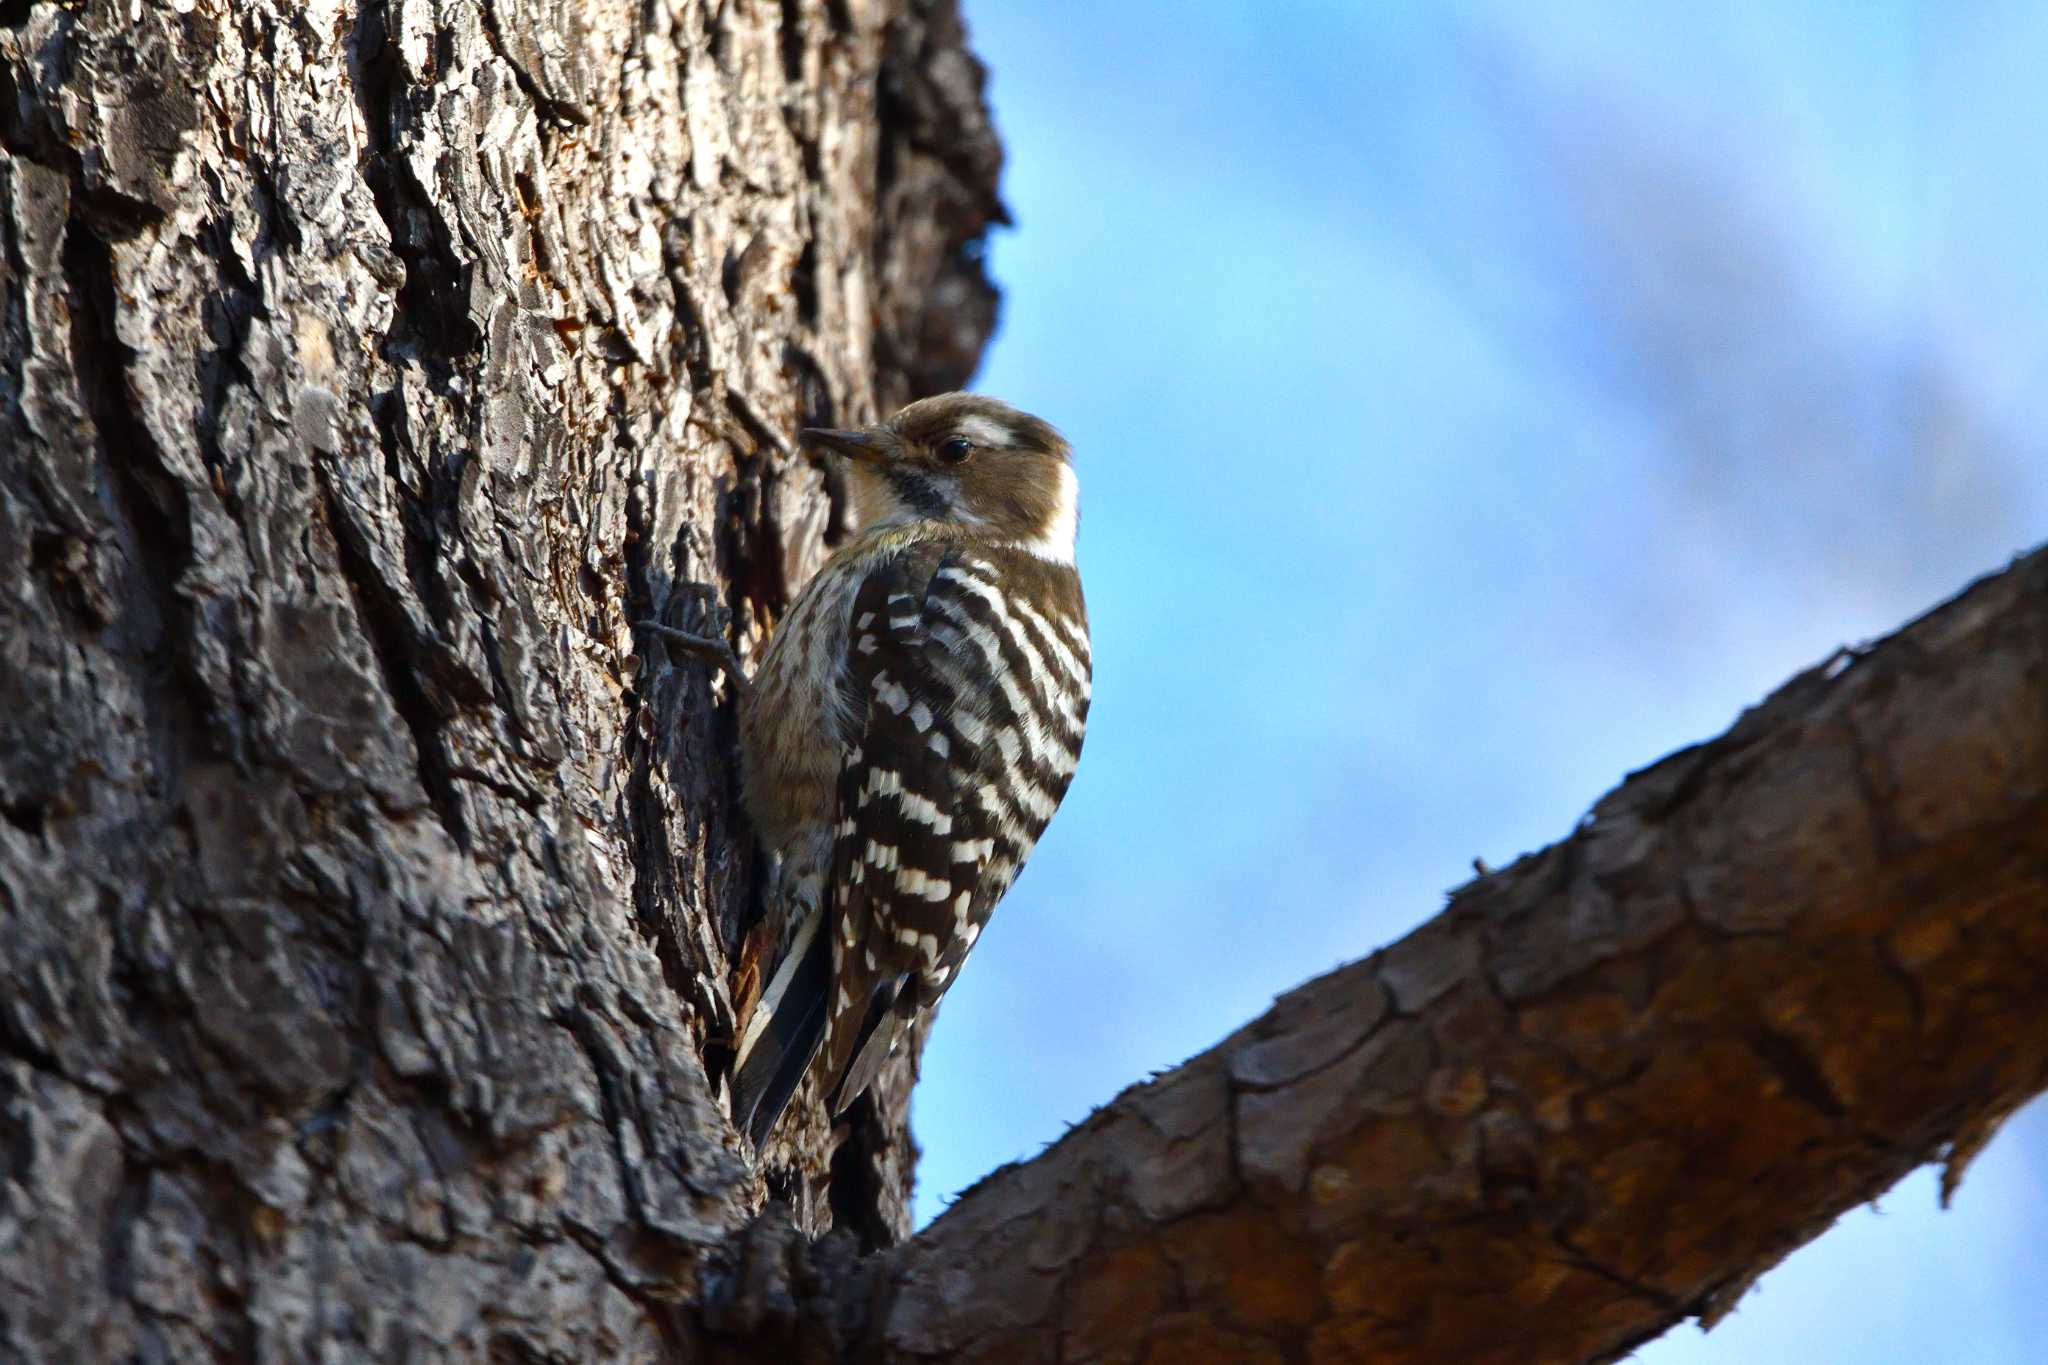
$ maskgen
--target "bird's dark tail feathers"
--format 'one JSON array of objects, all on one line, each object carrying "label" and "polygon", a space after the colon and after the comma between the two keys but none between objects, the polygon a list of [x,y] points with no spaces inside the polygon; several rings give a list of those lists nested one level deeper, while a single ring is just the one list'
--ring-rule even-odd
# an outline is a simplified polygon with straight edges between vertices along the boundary
[{"label": "bird's dark tail feathers", "polygon": [[834,1117],[844,1112],[867,1090],[893,1052],[907,1023],[912,1002],[902,998],[903,978],[899,977],[875,993],[862,1027],[851,1049],[852,1059],[827,1100]]},{"label": "bird's dark tail feathers", "polygon": [[824,1035],[831,982],[832,945],[829,933],[821,931],[821,915],[812,915],[757,1004],[757,1015],[741,1041],[733,1083],[733,1117],[736,1125],[746,1131],[757,1149],[762,1146],[798,1087]]}]

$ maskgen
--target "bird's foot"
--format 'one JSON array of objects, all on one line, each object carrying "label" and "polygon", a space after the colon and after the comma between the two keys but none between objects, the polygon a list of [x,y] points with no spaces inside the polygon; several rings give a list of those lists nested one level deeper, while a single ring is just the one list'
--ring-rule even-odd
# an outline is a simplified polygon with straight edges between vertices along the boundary
[{"label": "bird's foot", "polygon": [[655,634],[684,652],[723,669],[738,689],[745,690],[751,681],[729,642],[722,638],[695,634],[652,620],[636,622],[636,628]]}]

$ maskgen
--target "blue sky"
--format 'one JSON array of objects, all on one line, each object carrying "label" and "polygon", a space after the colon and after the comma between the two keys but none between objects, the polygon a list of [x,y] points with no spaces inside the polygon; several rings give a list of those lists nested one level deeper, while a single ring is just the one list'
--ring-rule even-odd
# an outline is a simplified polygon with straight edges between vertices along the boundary
[{"label": "blue sky", "polygon": [[[1743,707],[1840,644],[1880,634],[2048,535],[2048,81],[2048,11],[2032,5],[1100,3],[966,1],[1010,159],[1004,192],[1018,222],[992,248],[1005,314],[977,386],[1056,421],[1076,443],[1097,677],[1088,748],[1069,799],[945,1004],[917,1095],[921,1218],[998,1163],[1029,1155],[1127,1083],[1209,1046],[1292,984],[1395,939],[1434,913],[1477,855],[1497,864],[1556,839],[1625,772],[1726,727]],[[1709,1338],[1688,1327],[1639,1353],[1641,1361],[2033,1361],[2048,1328],[2048,1116],[2034,1109],[1994,1143],[1945,1215],[1922,1173],[1785,1263]]]}]

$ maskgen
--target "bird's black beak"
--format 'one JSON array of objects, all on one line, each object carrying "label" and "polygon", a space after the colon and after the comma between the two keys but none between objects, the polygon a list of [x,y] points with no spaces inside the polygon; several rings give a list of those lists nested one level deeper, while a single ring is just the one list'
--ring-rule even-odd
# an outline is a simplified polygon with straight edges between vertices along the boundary
[{"label": "bird's black beak", "polygon": [[892,442],[886,432],[878,429],[852,430],[807,428],[800,431],[799,436],[803,444],[836,453],[853,460],[879,464],[885,460]]}]

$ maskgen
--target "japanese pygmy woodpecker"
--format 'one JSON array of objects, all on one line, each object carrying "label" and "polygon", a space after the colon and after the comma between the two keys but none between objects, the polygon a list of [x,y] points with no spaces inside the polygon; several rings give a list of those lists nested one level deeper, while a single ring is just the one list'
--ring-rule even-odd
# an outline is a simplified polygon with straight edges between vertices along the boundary
[{"label": "japanese pygmy woodpecker", "polygon": [[847,458],[858,532],[809,580],[775,630],[740,706],[746,808],[777,862],[769,913],[788,916],[787,948],[737,1042],[733,1118],[761,1145],[810,1068],[836,1116],[870,1085],[908,1023],[942,996],[1065,794],[1082,746],[1091,677],[1088,625],[1074,557],[1078,492],[1067,443],[1050,424],[986,397],[952,393],[912,403],[883,424],[861,430],[805,430],[805,443]]}]

